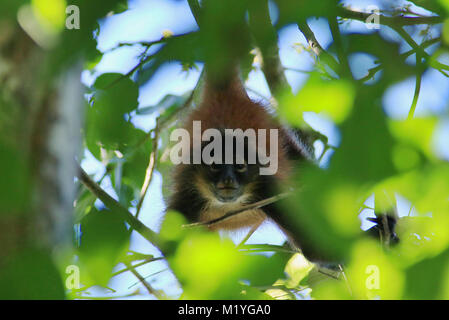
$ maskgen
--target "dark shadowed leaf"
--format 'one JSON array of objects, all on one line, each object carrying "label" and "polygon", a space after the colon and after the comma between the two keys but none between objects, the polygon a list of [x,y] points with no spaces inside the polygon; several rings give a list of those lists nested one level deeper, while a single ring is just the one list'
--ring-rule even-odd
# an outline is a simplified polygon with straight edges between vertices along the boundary
[{"label": "dark shadowed leaf", "polygon": [[117,264],[120,259],[124,257],[128,248],[128,244],[130,232],[119,215],[113,211],[103,210],[98,211],[97,209],[91,211],[89,215],[85,216],[81,222],[81,243],[79,251],[80,262],[82,266],[81,271],[82,280],[83,284],[95,284],[105,286],[109,281],[113,267]]}]

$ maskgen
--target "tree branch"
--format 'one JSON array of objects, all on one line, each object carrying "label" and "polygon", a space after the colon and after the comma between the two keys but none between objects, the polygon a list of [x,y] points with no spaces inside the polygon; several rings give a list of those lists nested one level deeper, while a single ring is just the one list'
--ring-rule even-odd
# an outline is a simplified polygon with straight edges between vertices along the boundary
[{"label": "tree branch", "polygon": [[449,77],[449,75],[442,70],[449,70],[449,66],[446,65],[439,62],[435,60],[431,60],[431,56],[413,40],[413,38],[401,27],[395,26],[391,26],[391,28],[397,32],[413,49],[415,49],[417,54],[419,54],[428,61],[430,66],[441,72],[441,73],[447,77]]},{"label": "tree branch", "polygon": [[[381,64],[368,70],[368,74],[364,77],[357,81],[364,82],[374,77],[375,74],[383,68],[383,64]],[[435,38],[423,42],[420,46],[423,49],[427,48],[427,47],[440,41],[441,41],[441,38]],[[404,59],[417,52],[418,50],[414,48],[410,50],[399,55]]]},{"label": "tree branch", "polygon": [[138,218],[140,213],[141,208],[146,195],[150,184],[152,180],[153,175],[157,162],[158,145],[159,135],[159,117],[156,120],[156,125],[154,130],[154,134],[152,150],[149,161],[146,171],[144,182],[141,189],[139,202],[136,207],[136,212],[135,217]]},{"label": "tree branch", "polygon": [[277,33],[272,24],[269,14],[268,0],[264,0],[263,2],[250,2],[254,5],[249,5],[249,24],[257,45],[260,50],[262,58],[262,70],[264,74],[271,92],[274,96],[283,88],[289,88],[289,87],[279,55],[279,48],[277,42]]},{"label": "tree branch", "polygon": [[349,63],[347,59],[347,55],[345,54],[342,42],[340,30],[338,24],[336,16],[331,18],[329,18],[329,24],[334,43],[335,44],[338,57],[340,65],[340,71],[341,75],[349,79],[352,78],[351,69],[350,71]]},{"label": "tree branch", "polygon": [[188,3],[193,16],[194,16],[196,22],[199,27],[200,25],[201,7],[198,1],[199,0],[188,0]]},{"label": "tree branch", "polygon": [[119,213],[123,218],[130,226],[134,230],[143,236],[143,237],[160,250],[164,247],[164,244],[157,234],[137,219],[125,208],[108,194],[96,183],[95,183],[81,167],[77,162],[76,164],[78,169],[77,172],[78,172],[77,176],[82,183],[100,200],[101,200],[106,207]]},{"label": "tree branch", "polygon": [[338,61],[330,54],[325,50],[322,47],[317,40],[313,32],[308,25],[306,21],[301,21],[297,24],[299,29],[303,34],[307,42],[314,53],[337,74],[341,73],[340,72],[340,65]]},{"label": "tree branch", "polygon": [[416,55],[416,65],[417,69],[416,74],[416,78],[415,89],[412,104],[410,110],[409,109],[408,119],[412,119],[416,108],[419,95],[421,86],[422,76],[422,69],[421,54],[417,52]]},{"label": "tree branch", "polygon": [[153,288],[145,279],[130,263],[125,263],[125,265],[129,270],[139,281],[145,287],[149,293],[149,294],[154,295],[157,299],[162,300],[160,299],[165,299],[165,295],[163,294],[159,291]]},{"label": "tree branch", "polygon": [[391,26],[405,26],[410,25],[429,24],[429,25],[442,23],[444,20],[444,18],[437,16],[418,17],[400,16],[391,17],[373,13],[367,13],[356,11],[351,10],[343,7],[337,7],[337,15],[342,18],[356,20],[366,22],[368,18],[378,19],[379,23],[384,25]]},{"label": "tree branch", "polygon": [[217,223],[249,210],[253,210],[258,209],[264,206],[271,204],[287,197],[291,194],[289,193],[282,193],[272,197],[253,203],[245,205],[238,209],[230,211],[218,218],[212,220],[194,223],[182,226],[185,227],[194,227],[206,225],[204,226],[210,226]]}]

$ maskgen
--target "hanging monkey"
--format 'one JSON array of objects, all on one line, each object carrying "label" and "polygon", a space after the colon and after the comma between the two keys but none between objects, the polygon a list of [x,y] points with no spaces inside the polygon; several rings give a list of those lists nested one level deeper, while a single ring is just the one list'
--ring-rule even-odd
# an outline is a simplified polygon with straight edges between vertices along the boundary
[{"label": "hanging monkey", "polygon": [[[187,162],[179,164],[175,167],[173,193],[168,202],[168,208],[180,212],[191,222],[205,222],[217,219],[232,211],[237,211],[246,205],[276,196],[279,192],[278,186],[287,184],[289,175],[303,163],[315,162],[311,149],[297,134],[280,124],[266,107],[250,99],[237,72],[230,68],[230,73],[219,78],[213,78],[207,73],[202,99],[198,107],[191,112],[182,128],[190,134],[184,150],[188,150]],[[244,211],[209,226],[210,230],[235,230],[243,228],[257,228],[266,218],[274,221],[287,236],[291,245],[301,250],[305,257],[314,262],[335,262],[325,254],[309,239],[298,233],[290,233],[289,227],[291,216],[286,216],[275,202],[263,207]],[[275,170],[269,174],[263,174],[273,163],[267,164],[267,155],[275,164]],[[250,132],[255,132],[256,141],[251,141]],[[265,140],[258,136],[258,132],[265,132]],[[237,149],[238,142],[244,145],[243,151]],[[231,147],[226,147],[225,141],[231,141]],[[209,156],[209,160],[204,159],[205,150]],[[381,230],[378,223],[375,230]],[[210,129],[216,129],[212,135]],[[380,234],[371,230],[371,234]],[[199,161],[194,161],[195,155]]]}]

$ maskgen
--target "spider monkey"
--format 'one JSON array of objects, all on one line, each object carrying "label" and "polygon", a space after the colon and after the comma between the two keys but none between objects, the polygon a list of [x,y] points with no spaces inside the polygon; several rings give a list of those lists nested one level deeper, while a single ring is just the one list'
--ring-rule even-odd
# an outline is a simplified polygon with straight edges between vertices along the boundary
[{"label": "spider monkey", "polygon": [[[261,157],[257,154],[255,163],[249,161],[249,150],[253,147],[248,139],[244,139],[244,151],[240,155],[236,148],[237,136],[233,136],[232,161],[228,164],[225,160],[226,155],[225,144],[222,143],[222,159],[208,164],[203,161],[197,164],[180,164],[175,167],[174,176],[173,194],[168,203],[168,208],[182,213],[190,222],[207,221],[218,218],[230,211],[237,210],[245,205],[266,199],[278,193],[276,186],[281,183],[286,183],[289,174],[296,164],[313,159],[311,149],[292,131],[280,125],[266,107],[249,98],[235,68],[226,78],[214,79],[207,72],[201,104],[188,116],[183,127],[193,136],[194,122],[199,121],[201,125],[201,135],[210,128],[217,129],[225,141],[226,129],[241,129],[243,133],[252,128],[256,133],[261,129],[267,130],[265,149],[270,150],[270,141],[277,143],[277,171],[273,174],[261,175],[261,169],[265,167],[261,162]],[[281,215],[277,214],[275,206],[269,205],[259,209],[249,210],[209,226],[210,230],[235,230],[247,227],[256,227],[268,218],[274,220],[284,231],[288,230],[281,220]],[[202,141],[200,149],[194,150],[194,142],[192,137],[189,142],[190,161],[194,154],[203,151],[212,141]],[[273,130],[277,131],[277,139],[271,139]],[[242,161],[237,161],[239,155]]]},{"label": "spider monkey", "polygon": [[[279,193],[277,186],[287,183],[287,178],[294,168],[304,163],[314,162],[313,150],[297,134],[280,124],[266,107],[250,99],[245,90],[236,69],[232,69],[226,77],[214,78],[206,72],[206,80],[201,103],[189,115],[183,127],[189,134],[188,149],[190,150],[189,163],[176,165],[174,172],[173,194],[168,202],[168,208],[180,212],[191,222],[205,222],[221,217],[230,211],[237,210],[245,205],[269,198]],[[266,219],[274,221],[287,236],[291,245],[295,248],[300,248],[305,257],[314,262],[333,263],[332,258],[322,253],[310,240],[298,234],[290,234],[288,217],[282,214],[278,205],[271,204],[258,209],[248,210],[209,226],[210,230],[235,230],[247,227],[255,229]],[[203,151],[216,139],[223,141],[226,137],[226,129],[241,129],[240,133],[250,129],[258,130],[264,129],[272,135],[270,130],[275,129],[277,133],[277,139],[266,139],[265,143],[251,145],[248,139],[244,139],[244,151],[239,153],[236,149],[237,136],[232,136],[233,147],[227,150],[222,142],[222,148],[214,151],[222,154],[207,164],[203,159],[198,163],[192,163],[193,156]],[[261,169],[267,166],[262,163],[262,158],[257,154],[256,161],[249,162],[250,148],[265,147],[270,150],[270,141],[277,142],[277,171],[273,174],[261,174]],[[209,129],[217,129],[221,138],[200,139],[195,150],[194,125],[195,121],[200,121],[202,135]],[[226,162],[226,153],[232,150],[232,161]]]}]

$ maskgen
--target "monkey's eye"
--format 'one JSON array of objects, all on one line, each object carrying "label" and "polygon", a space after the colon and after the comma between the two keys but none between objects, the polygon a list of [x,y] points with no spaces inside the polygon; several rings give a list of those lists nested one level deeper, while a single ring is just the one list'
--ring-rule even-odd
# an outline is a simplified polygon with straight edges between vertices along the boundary
[{"label": "monkey's eye", "polygon": [[247,170],[247,166],[245,162],[244,164],[237,164],[235,165],[236,171],[242,173],[246,171]]}]

